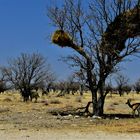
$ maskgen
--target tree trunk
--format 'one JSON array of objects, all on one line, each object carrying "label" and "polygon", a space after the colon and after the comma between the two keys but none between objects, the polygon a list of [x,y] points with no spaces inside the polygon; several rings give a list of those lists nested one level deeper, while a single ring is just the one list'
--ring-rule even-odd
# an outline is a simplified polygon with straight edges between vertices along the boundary
[{"label": "tree trunk", "polygon": [[95,91],[93,92],[92,93],[92,97],[93,111],[93,115],[99,116],[103,116],[104,112],[104,108],[105,96],[101,95],[103,96],[100,96],[97,100],[97,92]]},{"label": "tree trunk", "polygon": [[79,87],[80,93],[80,95],[83,96],[83,84],[80,84],[80,89]]},{"label": "tree trunk", "polygon": [[106,94],[104,93],[105,79],[102,75],[101,78],[99,82],[98,81],[98,86],[97,90],[98,88],[97,93],[99,90],[99,94],[98,92],[99,96],[97,100],[96,106],[96,110],[94,111],[94,115],[99,116],[103,116],[104,112],[104,105]]},{"label": "tree trunk", "polygon": [[97,108],[95,114],[93,115],[99,116],[103,116],[104,112],[104,106],[105,98],[106,97],[103,96],[99,97],[97,104]]},{"label": "tree trunk", "polygon": [[91,91],[92,93],[92,98],[93,110],[93,114],[96,114],[97,110],[97,91]]},{"label": "tree trunk", "polygon": [[[105,99],[104,92],[105,78],[107,78],[103,76],[105,75],[102,76],[101,74],[100,79],[97,84],[92,73],[93,66],[92,62],[88,59],[87,60],[87,74],[89,85],[90,90],[92,94],[93,111],[93,115],[102,116],[104,112],[104,103]],[[99,91],[99,95],[100,95],[98,99],[97,97],[98,89]]]},{"label": "tree trunk", "polygon": [[29,93],[26,89],[20,89],[21,94],[23,98],[24,103],[25,102],[29,101],[30,94]]}]

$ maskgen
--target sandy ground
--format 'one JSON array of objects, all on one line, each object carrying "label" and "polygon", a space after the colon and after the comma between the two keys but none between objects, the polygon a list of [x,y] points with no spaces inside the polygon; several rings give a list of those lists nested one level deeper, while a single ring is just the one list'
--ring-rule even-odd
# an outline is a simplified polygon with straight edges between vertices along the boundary
[{"label": "sandy ground", "polygon": [[[56,104],[49,103],[49,105],[44,104],[43,100],[51,102],[54,98],[54,97],[48,99],[43,97],[39,101],[38,103],[23,103],[20,98],[17,94],[5,94],[0,96],[0,140],[140,140],[140,119],[127,118],[111,119],[97,119],[81,117],[71,116],[58,116],[60,115],[55,116],[49,113],[51,109],[52,110],[57,110],[64,107],[67,108],[72,104],[74,108],[77,104],[80,106],[86,102],[86,96],[81,103],[75,101],[75,96],[68,98],[62,97],[64,98],[56,98],[54,99],[60,101],[62,103]],[[112,113],[117,112],[118,108],[120,114],[123,110],[123,113],[128,113],[129,109],[124,103],[124,99],[120,98],[119,100],[117,96],[117,100],[113,101],[109,98],[107,109]],[[117,103],[114,105],[113,103]]]},{"label": "sandy ground", "polygon": [[51,131],[25,131],[27,130],[9,132],[0,130],[0,140],[139,140],[140,138],[140,134],[121,134],[119,133],[109,134],[102,132],[86,133],[74,131],[69,132]]},{"label": "sandy ground", "polygon": [[46,128],[40,129],[23,127],[22,129],[16,128],[13,127],[13,124],[3,124],[5,125],[0,125],[0,140],[139,140],[140,138],[140,133],[120,133],[114,132],[116,133],[111,133],[100,131],[89,132],[81,130],[64,129],[53,129],[55,128],[50,129]]}]

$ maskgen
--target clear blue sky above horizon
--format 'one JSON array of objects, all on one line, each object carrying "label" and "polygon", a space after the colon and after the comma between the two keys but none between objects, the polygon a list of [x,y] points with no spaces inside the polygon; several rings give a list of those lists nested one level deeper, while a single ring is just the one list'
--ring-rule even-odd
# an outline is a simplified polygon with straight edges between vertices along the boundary
[{"label": "clear blue sky above horizon", "polygon": [[42,54],[43,56],[48,58],[48,62],[51,64],[52,68],[57,75],[59,79],[62,79],[66,77],[71,73],[67,65],[57,60],[64,54],[70,53],[69,49],[62,49],[52,44],[50,39],[49,37],[53,30],[53,29],[47,18],[46,11],[47,13],[47,11],[46,7],[51,4],[52,4],[56,1],[54,0],[0,0],[0,53],[0,65],[4,65],[6,64],[8,59],[10,58],[19,56],[22,53],[30,53],[37,52]]},{"label": "clear blue sky above horizon", "polygon": [[[60,56],[72,53],[73,51],[69,49],[63,49],[51,44],[51,40],[49,39],[49,35],[55,30],[49,22],[46,13],[46,7],[51,4],[51,5],[56,1],[54,0],[0,0],[0,65],[4,65],[7,63],[7,59],[12,57],[16,57],[20,55],[22,53],[30,53],[37,52],[42,54],[43,56],[48,58],[48,61],[51,65],[54,71],[58,76],[59,79],[63,79],[70,75],[71,71],[67,65],[57,60],[61,57]],[[133,61],[129,62],[126,62],[122,64],[123,68],[123,73],[129,77],[132,81],[132,82],[140,78],[140,59],[133,57]],[[57,1],[61,2],[61,0]]]}]

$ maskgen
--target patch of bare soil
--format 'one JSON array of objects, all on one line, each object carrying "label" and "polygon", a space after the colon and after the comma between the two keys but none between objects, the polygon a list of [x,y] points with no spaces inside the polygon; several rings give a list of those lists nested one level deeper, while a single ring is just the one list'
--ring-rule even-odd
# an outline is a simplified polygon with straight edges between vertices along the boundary
[{"label": "patch of bare soil", "polygon": [[119,140],[139,140],[140,136],[140,134],[139,134],[117,133],[110,134],[105,132],[100,131],[92,132],[85,132],[77,130],[76,131],[72,130],[57,130],[38,130],[30,129],[30,130],[23,128],[25,129],[17,130],[13,129],[6,131],[8,130],[0,129],[0,140],[93,140]]}]

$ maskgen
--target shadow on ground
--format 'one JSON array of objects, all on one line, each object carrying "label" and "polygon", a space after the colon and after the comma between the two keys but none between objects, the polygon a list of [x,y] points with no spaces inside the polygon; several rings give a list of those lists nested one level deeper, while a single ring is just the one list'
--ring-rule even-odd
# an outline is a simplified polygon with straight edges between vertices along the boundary
[{"label": "shadow on ground", "polygon": [[[116,117],[121,119],[125,119],[134,118],[133,115],[129,114],[104,114],[103,117],[104,118],[114,119]],[[136,114],[136,119],[138,117]]]}]

